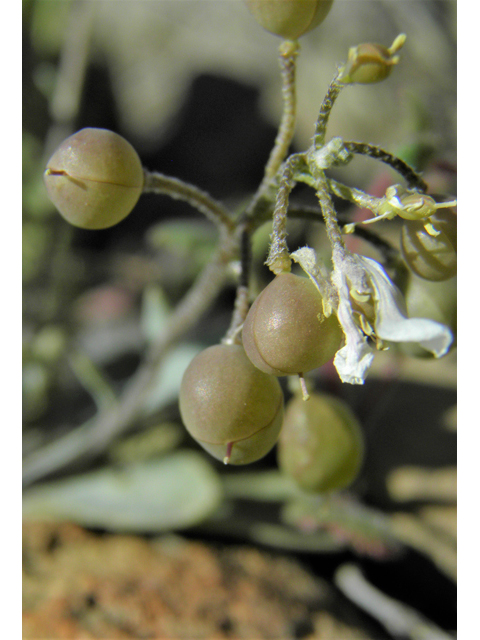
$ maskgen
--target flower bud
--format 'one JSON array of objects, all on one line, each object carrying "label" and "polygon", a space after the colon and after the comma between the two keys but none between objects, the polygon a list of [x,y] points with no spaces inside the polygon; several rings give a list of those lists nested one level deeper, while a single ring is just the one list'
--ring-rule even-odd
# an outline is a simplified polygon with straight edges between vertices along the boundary
[{"label": "flower bud", "polygon": [[245,0],[247,7],[259,24],[268,31],[289,40],[294,40],[315,28],[325,19],[331,8],[333,0]]},{"label": "flower bud", "polygon": [[393,68],[399,61],[399,56],[394,55],[404,44],[406,36],[402,33],[395,40],[390,49],[380,44],[368,43],[364,43],[354,47],[350,48],[346,65],[343,69],[339,79],[343,84],[352,83],[367,84],[379,82],[389,76]]},{"label": "flower bud", "polygon": [[345,488],[353,482],[359,471],[363,457],[364,446],[360,425],[348,406],[337,398],[324,394],[312,393],[308,402],[304,402],[300,397],[293,398],[286,407],[284,421],[277,449],[278,466],[296,481],[299,486],[306,491],[317,492],[326,492]]},{"label": "flower bud", "polygon": [[63,217],[72,225],[87,229],[103,229],[114,225],[122,220],[132,211],[142,192],[144,180],[144,174],[140,159],[134,148],[120,135],[105,129],[85,128],[72,135],[61,144],[49,160],[44,175],[45,184],[49,197]]}]

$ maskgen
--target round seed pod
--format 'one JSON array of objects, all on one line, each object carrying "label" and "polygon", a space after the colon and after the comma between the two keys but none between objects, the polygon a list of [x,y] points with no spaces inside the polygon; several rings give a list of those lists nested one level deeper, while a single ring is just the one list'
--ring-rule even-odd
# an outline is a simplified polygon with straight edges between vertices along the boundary
[{"label": "round seed pod", "polygon": [[181,383],[179,402],[181,417],[188,431],[199,444],[214,457],[227,463],[238,465],[251,463],[265,456],[274,446],[278,438],[283,418],[283,393],[277,379],[262,372],[252,365],[241,346],[221,344],[207,348],[195,357],[187,368]]},{"label": "round seed pod", "polygon": [[144,174],[140,159],[134,148],[120,135],[106,129],[84,128],[66,139],[57,149],[48,162],[44,177],[46,187],[49,197],[63,217],[72,225],[87,229],[101,229],[113,226],[122,220],[132,211],[142,192],[144,180]]},{"label": "round seed pod", "polygon": [[456,247],[457,241],[456,216],[450,209],[440,209],[428,219],[439,235],[430,235],[425,228],[425,221],[410,220],[405,222],[402,227],[401,238],[401,248],[404,260],[410,269],[421,278],[432,281],[442,281],[454,277],[457,271],[457,256]]},{"label": "round seed pod", "polygon": [[360,425],[348,406],[338,399],[324,394],[312,393],[307,403],[301,397],[294,397],[286,407],[284,422],[277,449],[277,456],[279,467],[292,478],[305,491],[322,493],[341,489],[350,485],[357,476],[363,460],[364,445]]},{"label": "round seed pod", "polygon": [[315,28],[325,19],[331,8],[333,0],[245,0],[247,7],[259,24],[264,28],[274,34],[290,40],[294,40]]},{"label": "round seed pod", "polygon": [[244,347],[247,355],[256,367],[267,373],[278,376],[302,374],[321,366],[331,359],[339,348],[343,337],[343,332],[335,315],[325,318],[320,294],[310,279],[288,273],[283,273],[276,276],[257,298],[250,309],[244,324],[242,334]]}]

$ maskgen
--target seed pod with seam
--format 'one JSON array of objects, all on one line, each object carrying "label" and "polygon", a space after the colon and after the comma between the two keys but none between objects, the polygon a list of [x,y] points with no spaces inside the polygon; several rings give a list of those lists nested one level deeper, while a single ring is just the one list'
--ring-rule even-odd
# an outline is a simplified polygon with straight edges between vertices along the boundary
[{"label": "seed pod with seam", "polygon": [[181,384],[179,402],[181,417],[188,431],[199,444],[214,457],[227,463],[238,465],[251,463],[265,456],[274,446],[278,438],[283,418],[283,393],[277,378],[266,374],[253,366],[240,345],[232,344],[221,344],[207,348],[195,357],[185,371]]},{"label": "seed pod with seam", "polygon": [[321,295],[310,279],[290,273],[281,273],[275,277],[256,299],[249,311],[242,330],[243,344],[247,355],[256,367],[272,375],[279,376],[302,374],[321,366],[330,360],[339,348],[343,338],[343,332],[335,314],[325,317]]},{"label": "seed pod with seam", "polygon": [[71,225],[87,229],[101,229],[110,227],[120,222],[132,211],[142,193],[144,181],[144,173],[139,156],[131,144],[121,136],[109,130],[94,128],[86,128],[77,132],[65,140],[57,149],[48,162],[44,177],[46,187],[49,197],[60,213]]}]

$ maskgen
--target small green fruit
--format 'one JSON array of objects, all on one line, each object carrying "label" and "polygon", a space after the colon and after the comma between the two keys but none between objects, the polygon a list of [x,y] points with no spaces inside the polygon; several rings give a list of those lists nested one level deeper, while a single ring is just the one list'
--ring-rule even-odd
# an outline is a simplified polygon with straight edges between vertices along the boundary
[{"label": "small green fruit", "polygon": [[295,40],[316,27],[325,19],[331,8],[333,0],[245,0],[247,7],[259,24],[264,28],[274,34],[290,40]]},{"label": "small green fruit", "polygon": [[247,355],[256,367],[269,374],[280,376],[305,373],[321,366],[330,360],[339,348],[344,335],[335,314],[325,318],[320,294],[310,279],[288,273],[283,273],[276,276],[257,298],[249,311],[243,327],[243,344]]},{"label": "small green fruit", "polygon": [[101,229],[113,226],[122,220],[132,211],[142,192],[144,181],[144,174],[140,159],[136,151],[123,137],[109,130],[92,128],[85,128],[72,135],[61,144],[49,160],[44,175],[45,184],[49,197],[63,217],[72,225],[87,229]]},{"label": "small green fruit", "polygon": [[410,269],[421,278],[432,281],[442,281],[454,277],[457,271],[457,265],[456,238],[457,234],[456,215],[449,209],[440,209],[430,217],[428,222],[436,231],[438,235],[431,235],[424,226],[425,221],[408,220],[402,225],[401,239],[401,247],[404,260]]},{"label": "small green fruit", "polygon": [[299,486],[306,491],[322,493],[342,489],[351,484],[358,474],[363,459],[364,445],[360,425],[350,409],[339,399],[324,394],[312,393],[307,403],[300,397],[293,398],[286,407],[284,422],[277,449],[278,466],[296,481]]},{"label": "small green fruit", "polygon": [[181,415],[186,428],[195,440],[214,457],[227,463],[238,465],[251,463],[265,456],[274,446],[278,438],[283,418],[283,395],[278,379],[262,372],[252,365],[241,346],[221,344],[207,348],[195,357],[188,367],[182,379],[179,401]]}]

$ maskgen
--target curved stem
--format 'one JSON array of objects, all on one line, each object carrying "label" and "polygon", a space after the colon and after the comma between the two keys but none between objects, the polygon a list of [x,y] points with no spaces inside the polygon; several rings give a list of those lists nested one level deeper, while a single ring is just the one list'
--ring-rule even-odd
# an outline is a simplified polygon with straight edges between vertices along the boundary
[{"label": "curved stem", "polygon": [[340,92],[344,88],[344,84],[337,82],[339,75],[337,74],[330,84],[320,108],[319,115],[317,119],[313,141],[313,145],[315,149],[318,149],[324,145],[325,141],[326,131],[330,114],[336,100]]},{"label": "curved stem", "polygon": [[[296,165],[299,159],[299,155],[292,155],[284,166],[283,173],[277,193],[275,208],[273,214],[273,228],[271,236],[271,243],[268,256],[266,263],[271,271],[277,275],[283,272],[289,272],[291,269],[291,260],[286,239],[287,235],[286,227],[287,223],[287,214],[289,198],[291,192],[295,184],[294,176]],[[303,155],[301,157],[303,161]]]},{"label": "curved stem", "polygon": [[383,198],[378,198],[367,193],[357,188],[351,187],[332,179],[327,179],[328,188],[330,192],[339,197],[350,202],[358,207],[368,209],[377,215],[379,205],[383,202]]},{"label": "curved stem", "polygon": [[281,72],[282,84],[283,109],[282,116],[275,142],[266,165],[262,181],[241,217],[239,223],[239,228],[241,236],[242,254],[240,280],[237,292],[234,311],[229,329],[225,337],[227,341],[234,340],[248,312],[248,293],[250,262],[251,264],[250,236],[254,229],[256,220],[262,218],[274,197],[274,186],[275,178],[287,154],[294,135],[296,116],[296,93],[295,89],[296,59],[300,48],[297,41],[284,41],[279,48],[280,56],[279,60]]},{"label": "curved stem", "polygon": [[185,201],[204,215],[218,226],[233,230],[235,223],[229,211],[220,203],[213,199],[210,195],[191,184],[183,182],[184,181],[156,172],[150,172],[144,168],[145,181],[143,189],[143,193],[154,193],[162,195],[167,195],[174,199]]},{"label": "curved stem", "polygon": [[348,141],[343,144],[349,152],[366,156],[377,159],[386,164],[402,175],[407,182],[408,187],[417,189],[422,192],[427,192],[428,186],[418,173],[409,165],[401,159],[377,146],[367,143],[363,143]]},{"label": "curved stem", "polygon": [[345,250],[345,246],[331,197],[329,192],[326,177],[319,174],[316,176],[317,180],[317,195],[325,222],[328,237],[333,250]]},{"label": "curved stem", "polygon": [[280,55],[279,59],[281,72],[282,84],[283,110],[281,121],[275,142],[265,169],[264,177],[261,185],[260,190],[275,176],[287,154],[294,135],[296,115],[296,93],[295,88],[296,58],[299,52],[300,47],[297,41],[287,41],[282,43],[279,49]]}]

